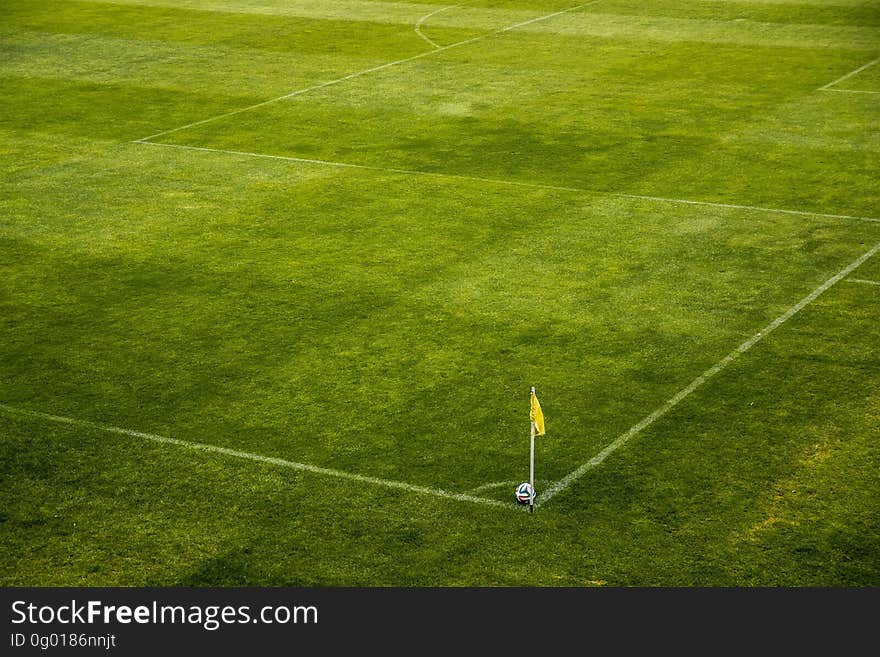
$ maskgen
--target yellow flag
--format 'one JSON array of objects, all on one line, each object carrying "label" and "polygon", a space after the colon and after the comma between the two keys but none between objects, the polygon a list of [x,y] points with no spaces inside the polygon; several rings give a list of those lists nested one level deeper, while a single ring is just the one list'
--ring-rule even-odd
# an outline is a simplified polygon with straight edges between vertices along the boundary
[{"label": "yellow flag", "polygon": [[531,397],[530,420],[534,422],[536,431],[538,435],[545,435],[544,419],[541,407],[537,398],[534,392],[532,392]]}]

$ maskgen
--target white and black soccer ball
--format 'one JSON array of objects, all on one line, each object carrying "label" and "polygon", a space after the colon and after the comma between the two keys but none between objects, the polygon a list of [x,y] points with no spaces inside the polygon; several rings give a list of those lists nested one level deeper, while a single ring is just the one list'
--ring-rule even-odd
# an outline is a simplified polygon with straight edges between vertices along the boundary
[{"label": "white and black soccer ball", "polygon": [[534,490],[531,484],[527,482],[523,482],[517,487],[515,493],[515,497],[518,504],[529,504],[533,498],[534,494]]}]

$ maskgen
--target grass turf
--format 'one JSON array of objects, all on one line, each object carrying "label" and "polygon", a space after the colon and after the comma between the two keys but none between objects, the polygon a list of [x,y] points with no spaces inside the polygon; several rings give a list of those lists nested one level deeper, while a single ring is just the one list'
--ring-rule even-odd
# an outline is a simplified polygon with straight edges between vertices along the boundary
[{"label": "grass turf", "polygon": [[[187,2],[22,2],[0,8],[0,502],[0,582],[6,585],[194,585],[875,586],[880,583],[878,286],[842,280],[532,515],[515,512],[511,491],[528,473],[528,388],[537,385],[548,426],[536,449],[538,492],[576,469],[824,282],[880,242],[878,218],[877,65],[821,90],[880,55],[879,3],[602,2],[503,31],[574,5],[542,1],[476,2],[439,12],[416,32],[413,25],[444,5],[358,1],[318,3],[194,0]],[[350,473],[505,502],[496,507],[206,452],[44,418],[41,412]],[[880,281],[880,259],[873,257],[850,277]]]}]

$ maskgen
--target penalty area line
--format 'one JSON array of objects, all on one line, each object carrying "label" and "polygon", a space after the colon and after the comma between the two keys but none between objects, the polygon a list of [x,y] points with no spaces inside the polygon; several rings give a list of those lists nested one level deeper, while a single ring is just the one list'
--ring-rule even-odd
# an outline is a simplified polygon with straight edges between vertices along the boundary
[{"label": "penalty area line", "polygon": [[704,372],[662,405],[618,437],[592,458],[554,484],[539,496],[540,504],[545,504],[556,495],[565,490],[590,470],[600,464],[611,454],[624,445],[632,438],[646,429],[669,412],[711,378],[719,373],[777,328],[786,322],[834,285],[846,277],[880,250],[879,242],[849,265],[827,280],[773,321],[737,347],[720,361]]},{"label": "penalty area line", "polygon": [[699,206],[703,206],[783,214],[853,220],[880,223],[880,218],[853,216],[849,215],[822,213],[796,210],[772,208],[704,201],[681,199],[632,194],[614,193],[615,196],[625,198]]},{"label": "penalty area line", "polygon": [[83,420],[24,409],[0,403],[0,409],[5,412],[72,426],[143,439],[161,444],[172,445],[188,449],[222,455],[320,475],[355,481],[363,483],[451,500],[504,508],[514,508],[514,505],[491,499],[468,494],[452,492],[437,488],[421,486],[400,481],[384,479],[277,458],[209,444],[195,442]]},{"label": "penalty area line", "polygon": [[355,169],[401,175],[418,176],[538,189],[585,194],[696,206],[714,207],[765,213],[773,213],[803,216],[880,223],[880,218],[814,212],[693,200],[600,191],[583,188],[491,178],[439,172],[434,172],[306,158],[178,144],[138,140],[132,143],[152,146],[274,160],[347,169]]},{"label": "penalty area line", "polygon": [[818,91],[825,91],[842,93],[863,94],[880,94],[880,91],[868,90],[849,89],[831,88],[823,88]]},{"label": "penalty area line", "polygon": [[399,175],[431,177],[444,179],[523,187],[527,188],[578,193],[594,193],[589,190],[577,188],[480,177],[465,175],[368,165],[307,158],[222,149],[160,142],[138,140],[134,143],[152,146],[181,149],[246,157],[267,159],[345,169],[354,169]]}]

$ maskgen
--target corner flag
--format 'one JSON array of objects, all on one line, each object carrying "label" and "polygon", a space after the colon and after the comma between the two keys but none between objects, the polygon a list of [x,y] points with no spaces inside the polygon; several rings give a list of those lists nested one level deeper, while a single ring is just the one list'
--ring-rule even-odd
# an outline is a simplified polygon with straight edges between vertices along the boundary
[{"label": "corner flag", "polygon": [[529,501],[529,513],[533,512],[535,504],[535,488],[534,467],[535,437],[536,433],[543,436],[545,432],[543,414],[540,405],[536,396],[534,386],[531,387],[530,412],[530,463],[529,482],[531,489],[531,493]]},{"label": "corner flag", "polygon": [[533,389],[531,395],[530,419],[534,424],[536,431],[538,435],[544,435],[545,433],[544,419],[541,407]]}]

